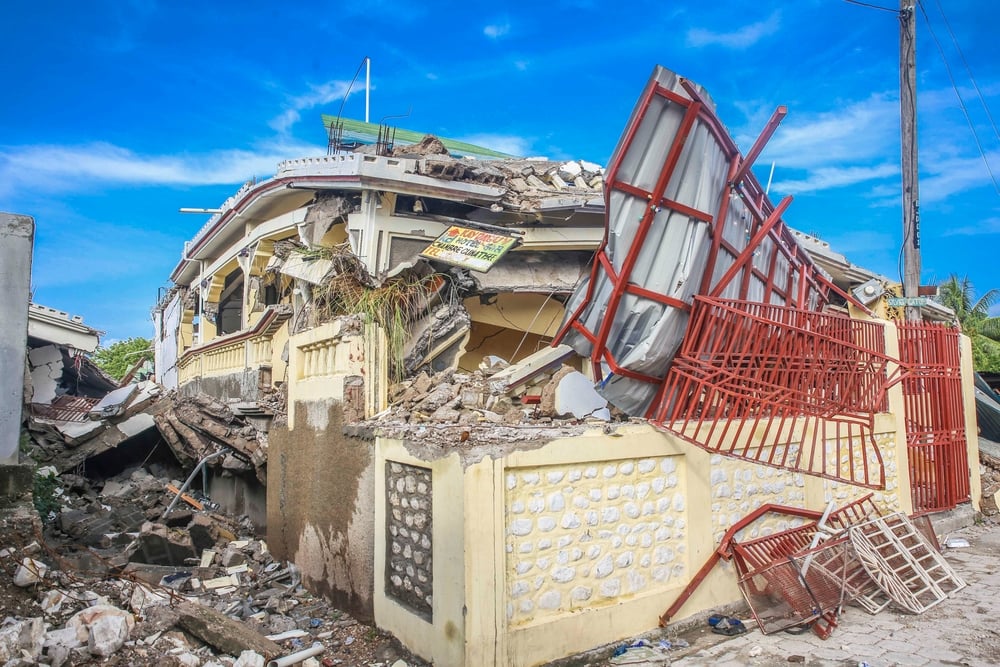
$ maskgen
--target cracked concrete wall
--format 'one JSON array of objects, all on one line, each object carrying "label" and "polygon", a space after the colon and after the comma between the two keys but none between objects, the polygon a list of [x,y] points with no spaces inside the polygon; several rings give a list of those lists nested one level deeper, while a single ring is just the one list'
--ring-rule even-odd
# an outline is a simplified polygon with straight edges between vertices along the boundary
[{"label": "cracked concrete wall", "polygon": [[331,399],[297,402],[293,426],[274,424],[270,432],[267,495],[267,538],[269,547],[276,558],[291,560],[300,568],[305,586],[315,593],[323,595],[358,618],[369,620],[373,617],[375,486],[375,461],[372,442],[343,435],[344,415],[340,403]]},{"label": "cracked concrete wall", "polygon": [[0,329],[0,465],[16,464],[18,460],[28,319],[28,308],[30,297],[30,283],[34,229],[34,220],[28,216],[0,213],[0,314],[5,324]]}]

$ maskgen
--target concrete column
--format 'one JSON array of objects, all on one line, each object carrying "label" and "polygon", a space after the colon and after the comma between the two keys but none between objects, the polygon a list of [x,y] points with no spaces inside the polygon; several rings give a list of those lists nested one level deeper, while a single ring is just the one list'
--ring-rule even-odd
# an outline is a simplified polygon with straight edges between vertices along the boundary
[{"label": "concrete column", "polygon": [[18,453],[23,395],[24,368],[27,342],[27,329],[34,228],[34,221],[31,217],[0,212],[0,317],[4,323],[0,328],[0,465],[14,465],[18,463]]}]

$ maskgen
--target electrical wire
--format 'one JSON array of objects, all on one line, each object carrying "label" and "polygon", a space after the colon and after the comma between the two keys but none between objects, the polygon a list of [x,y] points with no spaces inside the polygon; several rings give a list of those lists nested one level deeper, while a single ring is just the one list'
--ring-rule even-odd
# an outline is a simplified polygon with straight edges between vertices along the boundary
[{"label": "electrical wire", "polygon": [[995,135],[1000,142],[1000,133],[983,95],[974,76],[947,18],[941,5],[940,0],[934,0],[937,6],[940,14],[949,34],[969,77],[991,125]]},{"label": "electrical wire", "polygon": [[993,172],[988,160],[985,150],[979,137],[974,124],[954,78],[950,66],[947,62],[943,48],[932,27],[922,0],[918,0],[917,4],[920,8],[929,32],[934,42],[937,47],[949,79],[959,101],[960,107],[967,121],[978,149],[988,172],[991,180],[998,195],[1000,195],[1000,186]]},{"label": "electrical wire", "polygon": [[900,10],[893,8],[889,8],[856,0],[844,0],[844,2],[864,7],[895,13],[896,13]]}]

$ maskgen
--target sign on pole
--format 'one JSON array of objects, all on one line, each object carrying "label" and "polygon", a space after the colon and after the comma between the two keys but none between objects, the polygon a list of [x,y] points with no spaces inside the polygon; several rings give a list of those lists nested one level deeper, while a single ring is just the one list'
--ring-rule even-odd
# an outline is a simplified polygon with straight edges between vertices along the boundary
[{"label": "sign on pole", "polygon": [[891,307],[921,307],[926,305],[928,300],[926,297],[887,297],[886,300],[887,305]]}]

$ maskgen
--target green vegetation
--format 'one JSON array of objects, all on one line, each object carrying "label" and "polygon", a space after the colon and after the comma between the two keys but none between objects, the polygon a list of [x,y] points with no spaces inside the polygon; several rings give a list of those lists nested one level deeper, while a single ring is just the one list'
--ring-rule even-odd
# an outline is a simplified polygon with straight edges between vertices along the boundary
[{"label": "green vegetation", "polygon": [[119,380],[141,359],[153,360],[153,346],[151,340],[139,337],[134,337],[116,342],[107,347],[99,347],[91,356],[91,360],[100,368],[114,379]]},{"label": "green vegetation", "polygon": [[938,300],[953,310],[963,332],[970,337],[973,350],[973,362],[975,370],[985,372],[1000,372],[1000,317],[989,316],[989,310],[1000,298],[1000,289],[991,289],[976,300],[973,286],[968,277],[960,279],[954,275],[940,285]]},{"label": "green vegetation", "polygon": [[330,259],[333,263],[332,276],[322,285],[315,288],[313,294],[316,306],[313,317],[317,323],[342,315],[359,315],[367,322],[376,324],[385,334],[391,354],[390,374],[395,381],[401,378],[403,366],[403,352],[409,336],[410,323],[426,309],[431,294],[440,286],[442,278],[438,273],[424,276],[404,275],[389,280],[377,287],[369,286],[370,280],[359,261],[346,245],[330,248],[318,247],[296,250],[307,259]]},{"label": "green vegetation", "polygon": [[33,484],[33,503],[43,522],[48,523],[54,519],[61,507],[55,492],[60,487],[60,483],[52,468],[43,468],[35,472]]}]

